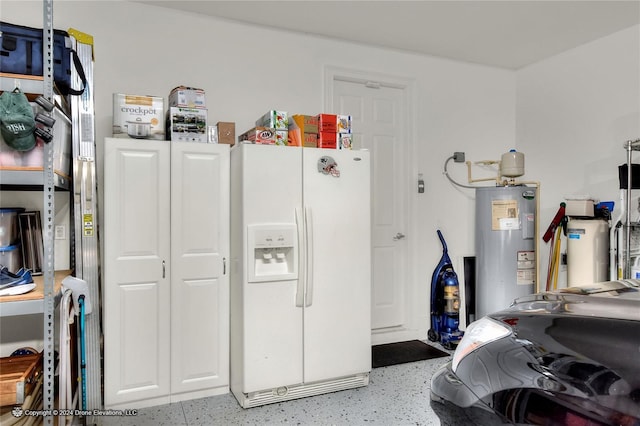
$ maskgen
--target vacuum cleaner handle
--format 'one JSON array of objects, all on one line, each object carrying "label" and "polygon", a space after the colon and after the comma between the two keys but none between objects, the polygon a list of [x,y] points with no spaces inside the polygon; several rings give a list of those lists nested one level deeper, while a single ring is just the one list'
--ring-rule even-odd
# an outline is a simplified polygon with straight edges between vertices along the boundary
[{"label": "vacuum cleaner handle", "polygon": [[443,248],[443,252],[446,253],[448,252],[447,246],[443,236],[440,230],[438,228],[437,233],[439,238],[442,244]]}]

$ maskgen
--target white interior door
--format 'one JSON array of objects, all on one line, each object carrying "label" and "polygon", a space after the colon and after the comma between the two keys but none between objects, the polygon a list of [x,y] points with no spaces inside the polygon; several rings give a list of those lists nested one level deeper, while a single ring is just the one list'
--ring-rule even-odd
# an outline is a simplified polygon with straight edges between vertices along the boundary
[{"label": "white interior door", "polygon": [[109,138],[105,140],[104,227],[104,278],[103,283],[105,352],[104,357],[105,407],[109,407],[138,400],[168,396],[170,389],[169,371],[170,327],[170,277],[163,267],[167,265],[170,257],[169,242],[169,142]]},{"label": "white interior door", "polygon": [[229,254],[229,145],[193,143],[184,142],[171,144],[171,389],[172,394],[197,391],[228,385],[229,337],[229,281],[226,264]]},{"label": "white interior door", "polygon": [[406,299],[409,285],[408,276],[407,218],[408,214],[406,176],[408,167],[404,125],[402,120],[405,114],[404,89],[387,86],[382,83],[351,80],[347,81],[333,78],[333,112],[352,116],[352,127],[354,135],[353,145],[355,149],[365,148],[371,151],[372,193],[372,258],[373,276],[372,301],[372,322],[371,327],[373,331],[387,331],[404,327],[406,323]]}]

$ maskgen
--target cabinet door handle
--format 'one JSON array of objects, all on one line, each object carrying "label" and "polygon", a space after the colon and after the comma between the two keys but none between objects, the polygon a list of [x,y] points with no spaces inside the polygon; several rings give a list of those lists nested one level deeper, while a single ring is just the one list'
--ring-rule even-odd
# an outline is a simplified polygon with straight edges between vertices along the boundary
[{"label": "cabinet door handle", "polygon": [[162,264],[162,278],[164,279],[166,275],[166,263],[163,259]]}]

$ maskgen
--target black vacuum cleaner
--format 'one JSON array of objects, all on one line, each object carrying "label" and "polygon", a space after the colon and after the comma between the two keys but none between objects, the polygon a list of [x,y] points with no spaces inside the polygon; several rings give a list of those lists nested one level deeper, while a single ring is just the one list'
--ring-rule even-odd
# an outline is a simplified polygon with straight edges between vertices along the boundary
[{"label": "black vacuum cleaner", "polygon": [[443,246],[443,254],[432,276],[431,287],[431,327],[428,332],[428,339],[433,342],[439,342],[445,349],[454,350],[463,336],[463,332],[459,330],[459,309],[460,305],[459,290],[459,283],[450,258],[449,258],[447,246],[441,231],[437,229],[437,234]]}]

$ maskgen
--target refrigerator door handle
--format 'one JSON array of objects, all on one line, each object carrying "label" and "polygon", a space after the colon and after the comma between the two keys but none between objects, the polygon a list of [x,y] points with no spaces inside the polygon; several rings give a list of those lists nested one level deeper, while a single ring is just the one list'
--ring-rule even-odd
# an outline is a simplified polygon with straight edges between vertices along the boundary
[{"label": "refrigerator door handle", "polygon": [[311,306],[313,302],[313,222],[312,211],[310,207],[305,208],[305,219],[306,241],[306,272],[305,308]]},{"label": "refrigerator door handle", "polygon": [[295,209],[296,225],[298,244],[298,275],[296,293],[296,307],[303,307],[304,303],[304,293],[305,273],[304,275],[305,267],[305,259],[303,247],[304,247],[304,236],[303,232],[304,226],[302,214],[300,207]]}]

